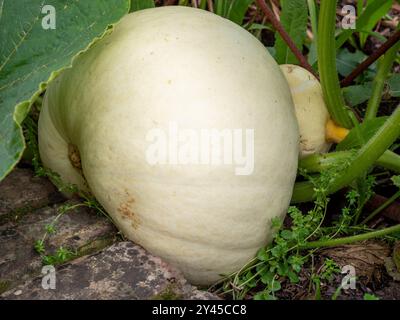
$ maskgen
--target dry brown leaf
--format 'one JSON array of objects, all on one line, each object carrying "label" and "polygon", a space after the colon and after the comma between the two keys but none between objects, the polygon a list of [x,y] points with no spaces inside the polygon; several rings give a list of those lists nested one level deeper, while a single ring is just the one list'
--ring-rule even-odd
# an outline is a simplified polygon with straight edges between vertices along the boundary
[{"label": "dry brown leaf", "polygon": [[372,241],[367,241],[356,244],[352,244],[329,248],[322,251],[321,254],[332,259],[341,267],[348,265],[354,266],[357,276],[367,276],[368,282],[385,263],[385,260],[391,253],[390,247],[383,243]]},{"label": "dry brown leaf", "polygon": [[399,273],[392,257],[387,257],[385,260],[385,265],[387,273],[396,281],[400,281],[400,273]]},{"label": "dry brown leaf", "polygon": [[389,257],[385,259],[385,266],[388,273],[395,281],[400,281],[400,241],[397,241],[395,245],[393,250],[392,257]]},{"label": "dry brown leaf", "polygon": [[394,244],[393,255],[393,260],[397,268],[397,271],[400,272],[400,241],[397,241],[395,245]]}]

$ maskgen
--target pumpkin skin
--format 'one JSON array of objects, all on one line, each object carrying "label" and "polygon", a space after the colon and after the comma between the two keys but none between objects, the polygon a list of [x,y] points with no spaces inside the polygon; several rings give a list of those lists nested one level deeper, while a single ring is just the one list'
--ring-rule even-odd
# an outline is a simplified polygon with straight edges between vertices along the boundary
[{"label": "pumpkin skin", "polygon": [[[74,61],[72,68],[65,71],[48,86],[39,120],[39,150],[44,166],[58,173],[62,179],[92,193],[103,206],[125,236],[180,269],[189,281],[195,284],[207,285],[240,268],[272,239],[271,219],[275,217],[284,218],[289,204],[297,170],[299,134],[289,87],[279,67],[262,44],[248,32],[230,21],[205,11],[186,7],[173,6],[145,10],[126,15],[111,33]],[[167,129],[171,121],[181,127],[196,130],[207,128],[220,130],[241,128],[254,130],[254,168],[250,175],[235,175],[235,164],[152,164],[146,159],[149,143],[147,133],[156,128]]]},{"label": "pumpkin skin", "polygon": [[300,139],[300,159],[316,153],[324,153],[328,152],[332,144],[326,140],[326,127],[330,117],[329,112],[324,101],[322,88],[317,78],[309,71],[297,65],[285,64],[280,66],[283,73],[289,85],[294,103],[296,116],[299,125]]}]

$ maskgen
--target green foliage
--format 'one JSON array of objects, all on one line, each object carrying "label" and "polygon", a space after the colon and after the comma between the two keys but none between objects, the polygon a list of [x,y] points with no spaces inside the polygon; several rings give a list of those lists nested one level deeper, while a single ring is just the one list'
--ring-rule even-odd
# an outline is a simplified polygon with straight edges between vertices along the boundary
[{"label": "green foliage", "polygon": [[50,224],[45,225],[45,232],[41,239],[35,240],[34,247],[37,253],[41,256],[43,264],[48,265],[53,265],[60,264],[64,262],[73,258],[77,254],[73,252],[60,246],[54,254],[48,254],[46,248],[46,239],[52,234],[56,233],[56,224],[63,214],[70,210],[72,210],[80,206],[85,205],[80,203],[75,205],[70,204],[64,205],[58,208],[58,213],[57,215]]},{"label": "green foliage", "polygon": [[240,25],[243,23],[244,16],[247,11],[249,6],[255,1],[253,0],[214,0],[214,7],[215,13],[232,21]]},{"label": "green foliage", "polygon": [[36,240],[34,244],[34,247],[35,251],[41,255],[44,255],[46,251],[44,243],[44,241],[40,239],[41,240]]},{"label": "green foliage", "polygon": [[46,5],[53,5],[56,11],[56,29],[43,29],[42,20],[46,15],[41,12],[43,4],[42,0],[0,0],[0,28],[1,32],[0,43],[0,117],[2,121],[0,128],[0,180],[4,178],[21,158],[25,145],[21,124],[28,112],[30,106],[36,98],[45,88],[48,82],[55,78],[62,70],[70,65],[72,60],[77,54],[86,50],[98,37],[102,37],[108,26],[118,21],[128,10],[130,0],[95,0],[91,1],[55,0],[46,1]]},{"label": "green foliage", "polygon": [[320,3],[320,10],[318,24],[318,46],[317,50],[318,56],[318,67],[320,80],[324,98],[327,108],[333,120],[341,126],[350,129],[352,126],[351,114],[347,108],[342,94],[336,67],[336,55],[334,35],[335,35],[336,7],[336,1],[324,1]]},{"label": "green foliage", "polygon": [[318,9],[315,0],[307,0],[309,15],[310,16],[311,26],[314,38],[309,47],[308,61],[312,66],[316,63],[318,58],[317,55],[317,50],[318,42],[317,44],[318,34]]},{"label": "green foliage", "polygon": [[[281,281],[286,280],[296,284],[299,280],[299,273],[313,251],[302,254],[299,248],[311,239],[325,237],[331,234],[332,230],[325,230],[322,227],[328,205],[329,200],[326,196],[326,192],[329,184],[333,179],[338,169],[330,170],[326,171],[318,178],[309,175],[305,172],[302,173],[314,182],[317,195],[313,208],[304,214],[299,208],[293,206],[289,207],[288,212],[291,222],[290,228],[283,228],[282,220],[274,219],[271,224],[275,231],[272,244],[265,248],[261,248],[258,252],[256,259],[250,266],[229,277],[226,283],[233,283],[233,287],[226,292],[232,292],[235,298],[243,298],[249,290],[255,290],[261,287],[264,288],[254,295],[254,299],[272,300],[276,298],[275,294],[281,289]],[[325,277],[327,277],[329,272],[333,273],[333,263],[327,265]],[[343,231],[348,225],[343,225]]]},{"label": "green foliage", "polygon": [[367,107],[365,114],[365,120],[367,120],[375,118],[382,100],[382,96],[385,90],[385,84],[393,67],[397,54],[400,49],[400,41],[387,51],[379,60],[378,68],[377,73],[373,81],[372,86],[372,90],[371,97],[368,102]]},{"label": "green foliage", "polygon": [[[349,185],[366,174],[382,156],[386,156],[392,144],[394,144],[400,135],[400,126],[398,125],[400,122],[400,107],[397,107],[380,128],[369,140],[358,149],[352,161],[348,166],[344,167],[341,173],[336,176],[334,180],[330,185],[328,192],[332,194]],[[311,182],[302,182],[296,183],[293,191],[292,202],[295,203],[310,201],[316,196]],[[390,166],[396,169],[399,164],[399,159],[397,154],[393,153],[395,161],[390,160]],[[392,232],[392,229],[389,229],[384,232]],[[371,236],[375,236],[374,232]]]},{"label": "green foliage", "polygon": [[[356,29],[351,29],[343,30],[340,34],[336,41],[336,48],[340,48],[349,38],[355,31],[362,32],[367,32],[371,31],[376,24],[388,11],[392,5],[393,0],[369,0],[367,6],[363,12],[357,17],[356,24]],[[360,39],[362,43],[362,47],[365,44],[366,36],[361,34]]]},{"label": "green foliage", "polygon": [[365,293],[363,297],[364,300],[380,300],[379,297],[376,296],[372,294],[366,293]]},{"label": "green foliage", "polygon": [[[361,62],[367,58],[367,55],[362,52],[363,51],[357,50],[355,52],[351,52],[346,48],[339,50],[336,58],[337,68],[338,73],[342,76],[348,76]],[[363,82],[372,80],[376,73],[376,62],[367,69],[361,77],[360,75],[360,81]]]},{"label": "green foliage", "polygon": [[[59,247],[54,254],[45,254],[45,249],[41,249],[44,250],[40,252],[42,260],[42,264],[45,265],[58,265],[68,261],[72,259],[77,255],[73,252],[68,249],[64,249],[63,247]],[[38,248],[37,250],[36,248],[37,243],[36,245],[35,243],[35,248],[39,254]]]},{"label": "green foliage", "polygon": [[400,97],[400,74],[398,73],[389,78],[387,82],[388,90],[388,94],[392,97]]},{"label": "green foliage", "polygon": [[[393,0],[367,0],[367,6],[365,10],[366,11],[368,10],[369,14],[368,18],[367,18],[365,23],[360,30],[360,43],[361,47],[364,47],[368,36],[380,19],[389,11],[393,4]],[[370,7],[374,9],[369,9]]]},{"label": "green foliage", "polygon": [[[306,171],[300,170],[301,174],[313,183],[316,194],[313,208],[305,212],[294,206],[289,207],[288,212],[289,221],[287,227],[283,227],[283,221],[274,218],[271,225],[274,230],[273,242],[265,248],[261,248],[258,252],[256,258],[238,272],[227,277],[224,284],[225,293],[231,293],[235,299],[242,299],[251,292],[256,300],[276,300],[276,295],[280,290],[284,281],[299,283],[299,275],[304,265],[310,263],[310,258],[319,248],[304,249],[308,243],[313,242],[317,239],[322,241],[336,238],[341,235],[347,235],[362,232],[364,227],[356,226],[358,218],[365,204],[372,195],[375,182],[374,176],[368,175],[361,178],[358,182],[351,185],[345,196],[345,204],[342,208],[340,216],[328,226],[324,226],[325,217],[328,210],[329,202],[327,195],[331,185],[352,159],[344,158],[334,166],[324,171],[318,176],[309,175]],[[331,282],[336,274],[340,272],[338,265],[331,259],[325,259],[323,265],[318,269],[318,273],[313,273],[310,280],[314,286],[316,299],[320,299],[321,295],[320,288],[321,282]],[[337,297],[340,293],[340,287],[333,297]]]},{"label": "green foliage", "polygon": [[[65,248],[61,246],[53,253],[49,253],[46,247],[46,240],[57,232],[56,224],[64,214],[70,211],[84,206],[94,209],[96,213],[104,216],[109,219],[112,224],[112,220],[95,198],[90,194],[82,192],[76,185],[65,183],[59,175],[43,167],[41,163],[38,145],[38,131],[37,122],[30,113],[23,124],[27,145],[32,154],[32,162],[36,176],[47,177],[55,184],[59,191],[71,194],[77,194],[82,198],[83,202],[77,203],[68,203],[58,207],[56,217],[49,223],[44,226],[44,233],[41,239],[36,240],[34,244],[35,251],[41,256],[43,264],[47,264],[54,265],[63,263],[77,256],[78,253]],[[32,111],[37,111],[34,107]]]},{"label": "green foliage", "polygon": [[[282,0],[282,9],[280,19],[283,26],[301,52],[306,35],[306,31],[308,19],[308,9],[306,0]],[[287,45],[278,33],[276,33],[276,41],[275,45],[276,55],[276,61],[280,64],[298,64],[298,61]]]},{"label": "green foliage", "polygon": [[343,94],[346,102],[349,106],[353,107],[365,102],[371,97],[372,83],[373,82],[365,82],[365,83],[358,85],[349,86],[342,89]]},{"label": "green foliage", "polygon": [[399,190],[393,195],[388,199],[381,205],[368,215],[361,223],[361,224],[365,224],[386,208],[391,204],[398,198],[400,197],[400,176],[392,176],[391,179],[392,182]]},{"label": "green foliage", "polygon": [[394,185],[400,189],[400,176],[398,175],[396,176],[392,176],[391,179]]},{"label": "green foliage", "polygon": [[77,256],[77,253],[72,251],[68,249],[66,249],[61,246],[60,246],[53,255],[43,255],[42,257],[42,261],[44,265],[58,265],[68,261],[72,259]]},{"label": "green foliage", "polygon": [[341,272],[341,270],[334,260],[330,259],[325,259],[324,263],[321,270],[320,277],[323,281],[324,280],[332,281],[335,274],[337,274]]},{"label": "green foliage", "polygon": [[337,151],[348,150],[354,148],[358,148],[365,144],[365,143],[372,138],[379,129],[384,124],[388,117],[379,117],[369,120],[368,120],[353,128],[349,133],[344,140],[339,143],[336,148]]},{"label": "green foliage", "polygon": [[314,300],[321,300],[321,283],[324,282],[330,282],[334,279],[334,275],[338,274],[341,271],[337,264],[336,264],[334,260],[330,259],[326,258],[328,259],[325,259],[323,265],[319,268],[318,273],[313,273],[312,272],[310,280],[312,285],[313,283],[315,290]]},{"label": "green foliage", "polygon": [[156,7],[155,6],[154,0],[130,0],[131,3],[129,12],[139,11],[140,10],[144,9]]},{"label": "green foliage", "polygon": [[150,298],[150,300],[182,300],[183,298],[181,293],[180,292],[179,287],[178,289],[174,283],[170,284],[161,292],[157,294]]},{"label": "green foliage", "polygon": [[[78,256],[78,252],[70,250],[61,246],[51,255],[46,248],[46,240],[48,239],[57,232],[56,225],[57,223],[64,214],[79,207],[86,207],[93,208],[97,213],[105,216],[113,223],[111,219],[96,200],[88,195],[82,193],[73,185],[66,185],[60,186],[61,181],[58,176],[58,184],[59,190],[78,193],[85,200],[81,203],[69,204],[65,204],[59,207],[55,218],[48,224],[44,225],[44,233],[41,239],[35,240],[34,247],[35,251],[41,256],[43,264],[48,265],[46,264],[54,265],[63,263],[73,258]],[[50,175],[42,168],[48,177]]]},{"label": "green foliage", "polygon": [[[353,107],[358,105],[367,101],[371,98],[372,94],[372,81],[362,81],[362,83],[358,85],[349,86],[342,89],[343,94],[348,105]],[[385,83],[385,87],[382,96],[389,98],[389,97],[396,98],[400,97],[400,74],[395,74],[389,77]]]}]

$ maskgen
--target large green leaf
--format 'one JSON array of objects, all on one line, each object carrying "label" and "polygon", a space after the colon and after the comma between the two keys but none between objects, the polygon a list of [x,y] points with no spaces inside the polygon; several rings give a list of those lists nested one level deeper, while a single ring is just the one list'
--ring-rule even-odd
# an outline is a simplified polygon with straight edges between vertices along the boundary
[{"label": "large green leaf", "polygon": [[[306,0],[285,0],[281,1],[282,5],[281,18],[280,16],[281,22],[284,28],[299,49],[302,50],[303,43],[306,37],[306,33],[308,18],[308,8]],[[279,64],[298,64],[298,60],[291,51],[280,35],[277,34],[277,37],[275,45],[276,53],[276,59]]]},{"label": "large green leaf", "polygon": [[[19,160],[25,147],[21,124],[29,110],[30,105],[45,88],[48,82],[57,76],[62,69],[70,66],[73,58],[79,53],[87,49],[95,40],[111,30],[110,25],[117,22],[129,9],[129,0],[0,0],[0,180],[4,178]],[[51,13],[44,5],[50,5],[55,9],[55,21]],[[55,29],[42,27],[50,25],[53,20],[55,24]]]},{"label": "large green leaf", "polygon": [[240,25],[242,24],[245,14],[247,11],[250,4],[254,2],[254,0],[215,0],[214,9],[215,7],[215,13],[232,21]]},{"label": "large green leaf", "polygon": [[342,89],[343,94],[346,102],[349,106],[353,107],[362,103],[366,101],[371,98],[372,92],[372,82],[365,82],[365,83],[358,85],[349,86]]},{"label": "large green leaf", "polygon": [[[346,101],[349,106],[353,107],[362,103],[366,101],[371,98],[372,94],[373,83],[370,81],[364,83],[363,84],[350,86],[343,88],[342,91]],[[387,88],[384,93],[392,97],[400,97],[400,74],[393,74],[390,78],[385,81]]]},{"label": "large green leaf", "polygon": [[131,3],[130,12],[138,11],[144,9],[156,7],[155,6],[154,0],[131,0]]},{"label": "large green leaf", "polygon": [[[358,50],[354,52],[350,52],[347,48],[344,48],[339,50],[336,58],[337,70],[340,75],[345,77],[349,75],[362,61],[363,61],[368,57],[362,51]],[[368,67],[366,71],[359,77],[366,81],[373,80],[376,74],[377,63],[375,62]]]},{"label": "large green leaf", "polygon": [[400,74],[395,74],[390,78],[389,78],[387,82],[389,91],[389,95],[393,97],[400,97]]}]

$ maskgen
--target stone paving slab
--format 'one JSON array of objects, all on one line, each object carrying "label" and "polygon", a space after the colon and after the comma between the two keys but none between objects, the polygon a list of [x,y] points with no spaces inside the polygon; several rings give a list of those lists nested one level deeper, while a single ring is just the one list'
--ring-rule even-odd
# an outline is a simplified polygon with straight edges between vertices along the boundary
[{"label": "stone paving slab", "polygon": [[78,200],[67,200],[47,179],[35,177],[32,169],[25,168],[17,168],[0,183],[0,295],[0,299],[218,299],[215,295],[199,290],[187,283],[180,272],[131,242],[122,242],[115,227],[104,217],[84,206],[79,206],[64,213],[55,224],[56,231],[46,238],[46,254],[52,254],[61,246],[77,253],[69,262],[56,266],[56,290],[42,288],[42,259],[34,249],[34,243],[44,235],[46,226],[54,221],[63,206],[80,203]]},{"label": "stone paving slab", "polygon": [[[45,226],[53,222],[58,213],[59,204],[54,206],[42,208],[24,215],[17,221],[10,221],[0,226],[0,292],[4,291],[7,287],[12,287],[17,283],[39,273],[42,266],[42,260],[38,253],[34,251],[34,245],[35,241],[42,238],[45,233]],[[97,216],[93,211],[85,207],[78,207],[78,208],[65,212],[55,225],[56,231],[48,236],[45,242],[46,248],[46,254],[53,254],[60,247],[76,252],[80,255],[91,253],[102,248],[116,241],[117,230],[110,224],[106,218]]]},{"label": "stone paving slab", "polygon": [[0,223],[6,218],[5,216],[9,214],[13,214],[14,219],[20,214],[26,213],[28,211],[46,206],[47,205],[57,203],[65,200],[62,194],[58,192],[57,188],[47,179],[35,176],[32,170],[27,168],[15,168],[0,184]]},{"label": "stone paving slab", "polygon": [[216,299],[217,297],[209,293],[198,290],[186,282],[181,273],[164,262],[159,258],[148,253],[140,247],[130,242],[119,242],[95,254],[77,259],[65,265],[56,268],[55,275],[55,289],[43,289],[42,283],[43,279],[41,275],[1,295],[0,299],[38,299],[42,300],[59,299],[91,299],[111,299],[122,300],[129,299],[133,300],[140,299]]}]

